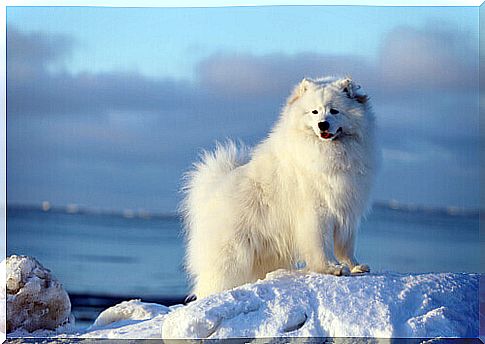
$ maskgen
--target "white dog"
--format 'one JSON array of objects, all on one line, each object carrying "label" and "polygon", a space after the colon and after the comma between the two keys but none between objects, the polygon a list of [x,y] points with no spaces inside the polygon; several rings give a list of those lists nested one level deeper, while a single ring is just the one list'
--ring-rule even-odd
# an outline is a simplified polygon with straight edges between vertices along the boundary
[{"label": "white dog", "polygon": [[251,152],[230,142],[225,145],[218,145],[214,153],[205,152],[203,158],[187,176],[185,187],[185,198],[181,209],[184,215],[187,242],[186,267],[193,283],[193,292],[199,298],[263,278],[267,273],[280,268],[292,268],[304,261],[306,271],[337,275],[368,272],[369,267],[358,262],[354,256],[356,232],[360,219],[366,210],[376,165],[376,152],[374,140],[374,118],[366,95],[359,86],[349,78],[328,77],[314,80],[304,79],[294,90],[269,136]]}]

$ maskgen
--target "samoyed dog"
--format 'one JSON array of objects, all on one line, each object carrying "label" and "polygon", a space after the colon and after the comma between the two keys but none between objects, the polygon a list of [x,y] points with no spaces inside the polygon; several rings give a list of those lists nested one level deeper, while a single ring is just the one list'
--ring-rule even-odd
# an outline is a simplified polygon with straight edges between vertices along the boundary
[{"label": "samoyed dog", "polygon": [[361,87],[350,78],[325,77],[313,80],[303,79],[289,97],[278,120],[268,137],[251,151],[231,142],[217,146],[214,152],[205,152],[193,170],[186,175],[184,187],[185,197],[181,207],[184,217],[186,241],[186,267],[193,284],[193,293],[199,298],[264,278],[267,273],[280,268],[289,269],[303,266],[306,271],[340,276],[368,272],[369,268],[354,257],[356,233],[361,217],[367,211],[369,195],[376,167],[376,152],[374,136],[374,118],[367,96]]}]

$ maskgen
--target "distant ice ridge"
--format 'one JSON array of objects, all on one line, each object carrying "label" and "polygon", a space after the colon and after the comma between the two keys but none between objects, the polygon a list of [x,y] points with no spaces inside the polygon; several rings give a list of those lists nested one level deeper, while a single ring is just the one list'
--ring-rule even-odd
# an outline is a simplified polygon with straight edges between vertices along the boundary
[{"label": "distant ice ridge", "polygon": [[113,307],[101,313],[93,326],[78,335],[85,337],[110,338],[209,338],[213,339],[235,337],[257,338],[266,337],[416,337],[423,338],[446,337],[478,337],[479,321],[479,308],[478,297],[479,275],[473,274],[446,273],[414,275],[410,274],[382,273],[358,276],[340,277],[312,273],[308,274],[279,270],[269,274],[266,279],[196,301],[186,306],[166,307],[132,300]]}]

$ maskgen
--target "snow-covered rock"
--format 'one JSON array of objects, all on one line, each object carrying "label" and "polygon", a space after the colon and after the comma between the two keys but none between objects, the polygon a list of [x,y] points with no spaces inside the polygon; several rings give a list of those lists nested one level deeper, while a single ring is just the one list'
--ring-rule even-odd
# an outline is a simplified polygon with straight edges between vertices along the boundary
[{"label": "snow-covered rock", "polygon": [[54,330],[60,326],[71,323],[75,320],[71,315],[71,306],[69,298],[61,283],[52,275],[50,271],[42,266],[36,259],[29,257],[12,255],[5,260],[0,267],[1,272],[6,276],[6,283],[2,283],[0,287],[0,295],[6,295],[7,310],[6,327],[6,332],[21,331],[32,332],[36,330]]},{"label": "snow-covered rock", "polygon": [[316,274],[305,274],[280,270],[269,274],[266,279],[196,301],[186,306],[179,305],[168,308],[135,301],[125,302],[103,312],[92,327],[83,333],[82,337],[113,338],[157,338],[172,339],[179,338],[282,337],[417,337],[423,338],[438,337],[478,337],[478,295],[479,275],[451,273],[408,275],[393,273],[383,273],[344,277]]}]

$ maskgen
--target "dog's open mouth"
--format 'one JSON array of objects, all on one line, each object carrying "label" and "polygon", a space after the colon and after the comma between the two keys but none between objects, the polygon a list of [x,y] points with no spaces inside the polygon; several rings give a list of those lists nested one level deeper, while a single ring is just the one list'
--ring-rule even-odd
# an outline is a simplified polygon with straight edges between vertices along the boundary
[{"label": "dog's open mouth", "polygon": [[323,139],[329,140],[333,140],[340,136],[343,130],[342,131],[342,127],[339,127],[335,133],[328,132],[328,130],[321,132],[320,135]]}]

